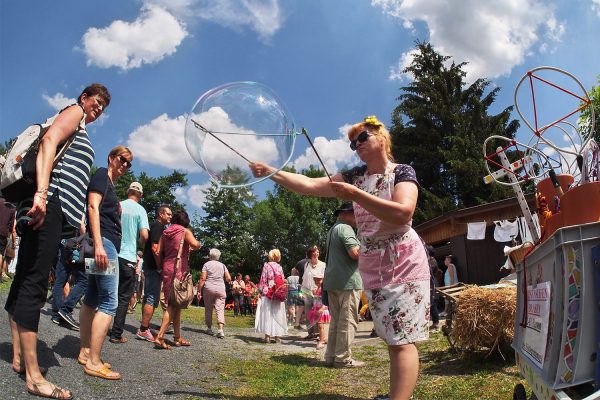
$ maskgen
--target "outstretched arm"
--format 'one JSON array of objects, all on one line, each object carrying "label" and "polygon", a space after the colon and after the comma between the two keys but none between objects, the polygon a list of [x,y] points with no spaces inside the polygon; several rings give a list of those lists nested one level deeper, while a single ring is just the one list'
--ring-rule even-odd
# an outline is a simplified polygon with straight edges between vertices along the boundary
[{"label": "outstretched arm", "polygon": [[[271,176],[272,180],[289,190],[300,194],[317,196],[322,197],[335,197],[336,195],[331,189],[329,185],[329,179],[325,177],[312,178],[300,174],[283,171],[280,171]],[[257,162],[252,162],[249,167],[255,177],[263,177],[272,174],[276,169],[266,164]],[[331,179],[339,182],[343,181],[341,174],[337,174]]]}]

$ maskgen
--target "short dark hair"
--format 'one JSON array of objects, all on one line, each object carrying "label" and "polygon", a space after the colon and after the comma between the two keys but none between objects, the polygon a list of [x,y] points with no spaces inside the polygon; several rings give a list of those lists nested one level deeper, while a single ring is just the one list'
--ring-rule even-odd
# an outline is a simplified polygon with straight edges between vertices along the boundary
[{"label": "short dark hair", "polygon": [[173,214],[171,221],[172,224],[177,224],[183,226],[184,228],[188,228],[190,223],[190,220],[187,212],[183,209],[176,210]]},{"label": "short dark hair", "polygon": [[97,95],[104,100],[104,108],[108,107],[111,100],[111,96],[108,90],[104,85],[97,83],[93,83],[86,87],[82,92],[78,98],[78,104],[81,104],[81,98],[85,93],[89,97]]},{"label": "short dark hair", "polygon": [[157,211],[157,215],[163,212],[167,209],[170,209],[170,206],[168,204],[164,204],[164,203],[159,206]]},{"label": "short dark hair", "polygon": [[316,245],[312,245],[314,246],[309,247],[306,253],[309,258],[313,256],[312,255],[317,251],[320,251],[318,246]]}]

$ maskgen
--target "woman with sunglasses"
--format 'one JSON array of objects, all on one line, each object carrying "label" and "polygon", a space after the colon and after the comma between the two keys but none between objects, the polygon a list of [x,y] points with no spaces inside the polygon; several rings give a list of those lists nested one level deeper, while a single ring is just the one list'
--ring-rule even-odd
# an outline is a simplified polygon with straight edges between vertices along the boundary
[{"label": "woman with sunglasses", "polygon": [[[95,155],[86,130],[87,126],[99,118],[111,101],[111,95],[103,84],[94,83],[86,87],[78,97],[77,104],[69,105],[44,123],[49,129],[40,141],[36,161],[36,191],[32,198],[26,199],[19,204],[19,210],[24,212],[30,207],[20,222],[30,219],[20,230],[21,239],[15,275],[5,306],[11,329],[13,349],[13,371],[25,375],[26,390],[33,395],[69,399],[73,397],[73,393],[46,380],[42,375],[47,371],[38,364],[37,347],[40,312],[46,301],[49,271],[56,263],[61,236],[78,231],[85,211],[85,191],[89,181],[89,175]],[[70,145],[53,169],[54,156],[61,150],[61,145],[70,141]]]},{"label": "woman with sunglasses", "polygon": [[[418,182],[413,167],[394,163],[391,151],[391,138],[384,126],[375,116],[370,116],[351,127],[348,133],[351,147],[365,164],[333,176],[331,181],[326,177],[312,178],[290,172],[280,171],[271,176],[271,180],[297,193],[325,197],[334,197],[353,202],[361,248],[359,256],[359,268],[369,302],[369,306],[377,334],[387,343],[390,359],[390,396],[378,397],[396,400],[410,399],[417,381],[419,366],[419,357],[415,342],[428,339],[429,301],[429,270],[426,253],[416,232],[410,227],[418,198]],[[273,173],[275,169],[262,163],[252,163],[250,167],[256,177],[263,177]],[[353,360],[344,367],[358,366],[362,364]]]},{"label": "woman with sunglasses", "polygon": [[108,168],[100,167],[92,177],[87,191],[88,223],[88,230],[93,238],[94,246],[94,255],[93,264],[88,271],[88,284],[80,314],[80,330],[81,346],[77,361],[84,366],[84,372],[88,375],[110,380],[117,380],[121,378],[120,373],[111,370],[111,365],[102,361],[100,355],[109,328],[116,313],[118,302],[118,288],[119,278],[118,257],[121,241],[121,212],[120,203],[115,191],[114,182],[130,168],[133,157],[132,153],[127,147],[119,145],[113,148],[108,154]]}]

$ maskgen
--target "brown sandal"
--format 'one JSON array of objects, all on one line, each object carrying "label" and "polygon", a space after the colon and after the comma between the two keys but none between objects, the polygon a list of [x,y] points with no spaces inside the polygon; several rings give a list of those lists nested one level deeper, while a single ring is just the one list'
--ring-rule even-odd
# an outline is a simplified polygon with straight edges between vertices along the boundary
[{"label": "brown sandal", "polygon": [[166,343],[164,339],[165,338],[157,337],[155,340],[154,345],[155,343],[155,348],[158,349],[170,350],[171,348],[171,346]]},{"label": "brown sandal", "polygon": [[[27,387],[27,392],[35,396],[46,398],[56,399],[63,400],[71,400],[74,396],[72,392],[68,390],[63,389],[47,381],[45,382],[36,384],[32,382],[27,382],[33,386],[33,390]],[[52,392],[49,394],[44,394],[39,388],[44,385],[48,385],[48,386],[52,387]]]},{"label": "brown sandal", "polygon": [[182,346],[186,346],[186,347],[191,345],[189,341],[185,340],[184,338],[178,337],[174,337],[174,343],[176,347]]}]

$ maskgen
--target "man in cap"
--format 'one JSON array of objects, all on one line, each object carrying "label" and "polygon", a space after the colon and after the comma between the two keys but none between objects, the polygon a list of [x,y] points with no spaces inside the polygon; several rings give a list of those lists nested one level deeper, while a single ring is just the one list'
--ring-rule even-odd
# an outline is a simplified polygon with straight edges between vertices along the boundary
[{"label": "man in cap", "polygon": [[362,282],[358,270],[359,242],[353,229],[356,225],[352,202],[344,202],[335,213],[337,220],[327,235],[327,258],[324,276],[323,288],[327,291],[329,309],[331,316],[325,360],[327,365],[337,367],[344,368],[361,367],[364,363],[353,359],[350,347],[359,323],[358,310],[360,296],[362,289]]},{"label": "man in cap", "polygon": [[128,340],[122,336],[125,321],[129,304],[134,288],[136,276],[137,252],[138,245],[142,248],[148,239],[149,233],[149,228],[148,219],[146,211],[139,203],[143,194],[143,190],[142,185],[138,182],[132,182],[129,187],[127,194],[127,199],[120,203],[121,209],[121,218],[122,232],[120,252],[118,256],[119,268],[118,306],[111,331],[109,341],[112,343],[124,343]]}]

